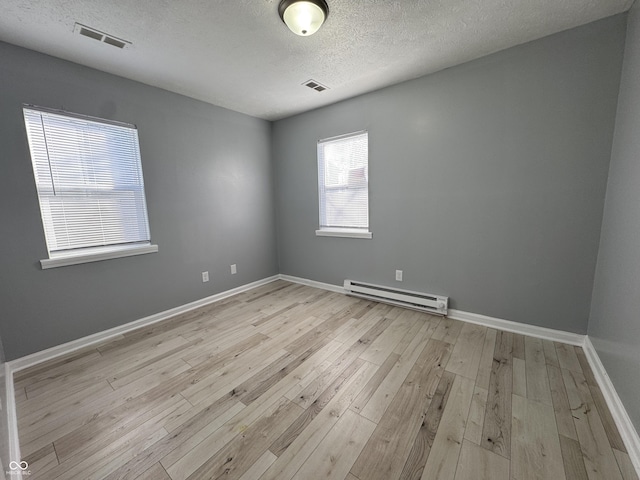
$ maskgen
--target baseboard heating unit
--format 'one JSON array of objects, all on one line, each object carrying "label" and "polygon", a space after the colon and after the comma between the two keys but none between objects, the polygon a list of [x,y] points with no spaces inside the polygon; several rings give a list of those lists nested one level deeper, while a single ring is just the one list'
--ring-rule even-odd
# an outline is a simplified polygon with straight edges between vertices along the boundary
[{"label": "baseboard heating unit", "polygon": [[376,285],[350,280],[344,280],[344,287],[347,294],[353,296],[418,310],[438,315],[447,316],[448,301],[448,297],[398,289],[390,287]]}]

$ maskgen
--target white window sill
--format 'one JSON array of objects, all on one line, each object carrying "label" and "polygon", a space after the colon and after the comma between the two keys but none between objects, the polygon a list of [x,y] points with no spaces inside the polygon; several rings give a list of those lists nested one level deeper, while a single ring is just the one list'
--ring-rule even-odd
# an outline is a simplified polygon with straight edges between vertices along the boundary
[{"label": "white window sill", "polygon": [[87,250],[81,253],[76,252],[72,253],[58,253],[52,254],[50,259],[44,259],[40,261],[42,270],[53,268],[106,260],[111,259],[153,253],[158,251],[158,245],[140,245],[128,246],[122,246],[104,247]]},{"label": "white window sill", "polygon": [[321,229],[316,231],[316,236],[335,237],[353,238],[357,238],[372,239],[372,233],[368,231],[359,230],[353,229]]}]

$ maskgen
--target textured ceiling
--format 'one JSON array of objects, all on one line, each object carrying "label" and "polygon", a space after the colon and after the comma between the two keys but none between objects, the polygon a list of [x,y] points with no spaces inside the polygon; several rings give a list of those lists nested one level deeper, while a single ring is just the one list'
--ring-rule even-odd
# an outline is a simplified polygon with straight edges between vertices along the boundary
[{"label": "textured ceiling", "polygon": [[[272,120],[282,118],[386,86],[437,71],[500,50],[627,10],[634,0],[329,0],[330,14],[324,26],[312,37],[300,37],[290,33],[277,14],[278,0],[0,0],[0,40],[25,47],[258,117]],[[76,21],[132,43],[122,50],[73,33]],[[331,89],[320,93],[300,84],[313,78]]]}]

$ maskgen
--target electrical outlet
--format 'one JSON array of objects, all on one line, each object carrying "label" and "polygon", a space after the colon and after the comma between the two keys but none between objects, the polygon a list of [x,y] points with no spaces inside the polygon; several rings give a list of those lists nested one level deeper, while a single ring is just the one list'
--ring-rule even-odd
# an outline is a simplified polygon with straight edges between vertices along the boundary
[{"label": "electrical outlet", "polygon": [[231,274],[237,274],[237,269],[236,264],[231,264],[233,265],[230,265]]},{"label": "electrical outlet", "polygon": [[401,270],[396,270],[395,275],[396,282],[397,281],[403,281],[403,271]]},{"label": "electrical outlet", "polygon": [[202,273],[202,282],[209,282],[209,272],[207,271],[203,272]]}]

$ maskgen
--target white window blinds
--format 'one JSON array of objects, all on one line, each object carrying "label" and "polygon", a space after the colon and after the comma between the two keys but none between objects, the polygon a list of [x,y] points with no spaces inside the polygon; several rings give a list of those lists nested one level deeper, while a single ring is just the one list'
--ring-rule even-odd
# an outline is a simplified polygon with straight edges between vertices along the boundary
[{"label": "white window blinds", "polygon": [[320,229],[349,229],[367,231],[369,226],[368,199],[368,132],[363,132],[356,133],[319,141],[318,146],[318,166],[320,218]]},{"label": "white window blinds", "polygon": [[150,236],[148,223],[137,131],[136,126],[87,118],[65,113],[55,113],[26,106],[23,110],[46,239],[50,255],[57,252],[66,253],[81,249],[128,244],[149,244]]}]

